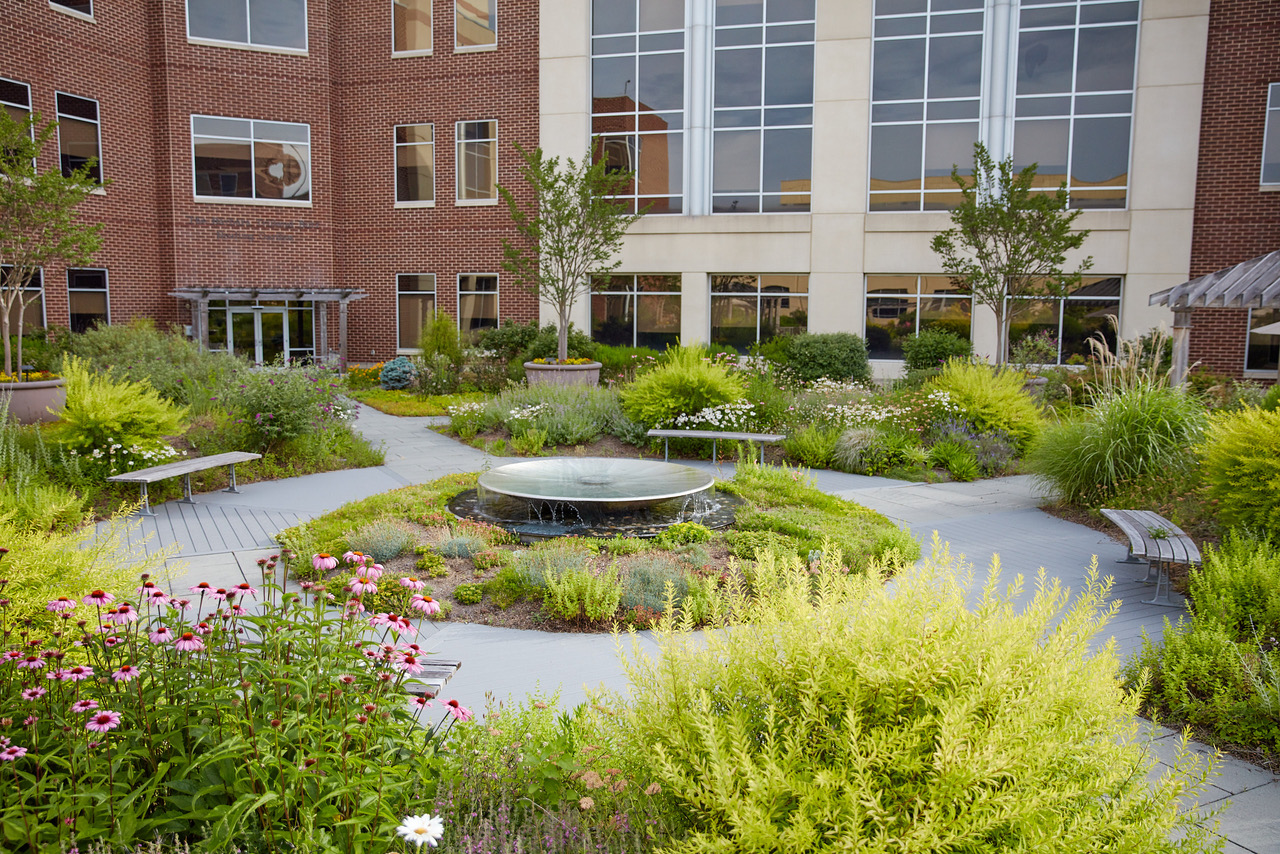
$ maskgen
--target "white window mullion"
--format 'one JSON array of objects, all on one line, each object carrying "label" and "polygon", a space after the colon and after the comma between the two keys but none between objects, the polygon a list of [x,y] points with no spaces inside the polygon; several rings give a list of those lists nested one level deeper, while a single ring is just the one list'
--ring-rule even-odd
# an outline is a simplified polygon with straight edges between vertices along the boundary
[{"label": "white window mullion", "polygon": [[984,80],[978,137],[986,146],[993,159],[999,161],[1012,155],[1017,58],[1017,4],[1012,0],[988,0],[986,23],[984,30]]},{"label": "white window mullion", "polygon": [[710,19],[712,4],[695,0],[686,4],[686,20],[687,42],[685,54],[686,64],[686,130],[684,143],[687,168],[685,172],[684,209],[688,215],[700,216],[710,214],[712,184],[711,175],[713,80],[712,69],[714,57],[714,28]]}]

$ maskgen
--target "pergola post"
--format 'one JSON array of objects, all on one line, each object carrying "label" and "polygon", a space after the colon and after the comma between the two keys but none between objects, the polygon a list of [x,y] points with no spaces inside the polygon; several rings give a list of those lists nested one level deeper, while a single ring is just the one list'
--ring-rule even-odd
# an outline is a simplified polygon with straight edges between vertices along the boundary
[{"label": "pergola post", "polygon": [[315,305],[315,313],[316,327],[315,332],[317,340],[316,353],[318,364],[328,365],[329,346],[327,308],[327,303],[318,301]]},{"label": "pergola post", "polygon": [[1192,311],[1188,308],[1181,308],[1174,311],[1173,335],[1172,341],[1173,347],[1173,361],[1172,376],[1173,384],[1177,386],[1185,386],[1189,369],[1189,343]]},{"label": "pergola post", "polygon": [[347,357],[348,317],[348,298],[344,295],[339,301],[339,352],[340,356],[339,367],[339,372],[345,374],[348,362]]}]

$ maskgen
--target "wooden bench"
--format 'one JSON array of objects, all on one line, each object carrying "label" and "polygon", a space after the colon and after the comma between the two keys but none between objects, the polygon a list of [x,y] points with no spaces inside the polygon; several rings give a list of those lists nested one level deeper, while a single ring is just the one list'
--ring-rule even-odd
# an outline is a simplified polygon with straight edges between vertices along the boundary
[{"label": "wooden bench", "polygon": [[782,434],[772,434],[684,429],[651,429],[646,434],[651,437],[664,439],[664,460],[669,460],[669,438],[680,438],[711,439],[713,444],[713,462],[717,460],[717,441],[721,439],[732,441],[749,441],[761,443],[761,464],[764,460],[764,444],[777,443],[787,438]]},{"label": "wooden bench", "polygon": [[[1155,596],[1144,603],[1171,607],[1183,607],[1170,600],[1169,564],[1199,565],[1202,559],[1197,546],[1187,534],[1168,520],[1153,511],[1128,510],[1103,508],[1100,512],[1122,530],[1129,537],[1129,556],[1118,563],[1141,563],[1144,558],[1148,567],[1144,583],[1156,582]],[[1160,592],[1162,581],[1165,587],[1163,601]]]},{"label": "wooden bench", "polygon": [[445,684],[454,676],[461,666],[460,661],[427,657],[424,662],[424,671],[405,680],[403,684],[406,691],[413,696],[426,697],[430,699],[437,697]]},{"label": "wooden bench", "polygon": [[184,479],[185,496],[179,503],[195,504],[192,494],[190,477],[192,473],[219,467],[225,465],[229,467],[230,485],[224,492],[239,493],[236,483],[235,464],[261,459],[261,454],[246,452],[230,452],[208,456],[190,458],[109,477],[107,481],[140,483],[142,506],[138,514],[145,516],[156,516],[149,504],[148,484],[182,475]]}]

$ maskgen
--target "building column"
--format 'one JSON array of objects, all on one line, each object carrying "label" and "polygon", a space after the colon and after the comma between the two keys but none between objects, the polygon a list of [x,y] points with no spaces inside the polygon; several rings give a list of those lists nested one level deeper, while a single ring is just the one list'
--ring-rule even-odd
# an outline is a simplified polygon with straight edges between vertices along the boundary
[{"label": "building column", "polygon": [[704,271],[681,273],[681,325],[680,344],[685,345],[708,342],[710,325],[710,304],[709,275]]}]

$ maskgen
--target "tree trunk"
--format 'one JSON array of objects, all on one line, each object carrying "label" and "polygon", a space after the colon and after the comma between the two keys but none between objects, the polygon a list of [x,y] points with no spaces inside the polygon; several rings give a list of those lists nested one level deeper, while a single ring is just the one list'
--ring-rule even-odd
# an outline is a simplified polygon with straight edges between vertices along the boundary
[{"label": "tree trunk", "polygon": [[14,376],[13,368],[12,349],[10,334],[10,318],[12,311],[12,298],[0,300],[0,312],[4,312],[0,318],[0,334],[3,338],[4,366],[4,373],[9,376]]},{"label": "tree trunk", "polygon": [[561,310],[559,318],[558,339],[558,353],[557,357],[558,361],[563,362],[568,359],[568,340],[569,326],[568,307]]}]

